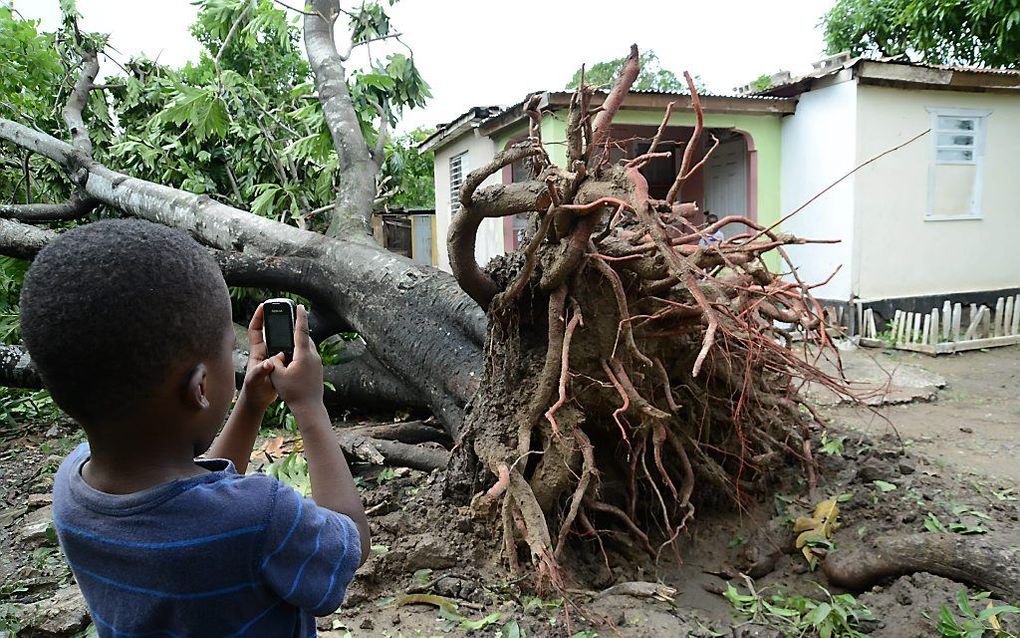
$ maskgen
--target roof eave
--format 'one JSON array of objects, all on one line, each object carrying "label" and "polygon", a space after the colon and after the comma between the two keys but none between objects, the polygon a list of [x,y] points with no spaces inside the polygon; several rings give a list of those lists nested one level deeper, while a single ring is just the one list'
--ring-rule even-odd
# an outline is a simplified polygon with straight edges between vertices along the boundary
[{"label": "roof eave", "polygon": [[864,60],[857,71],[857,77],[862,84],[908,88],[985,92],[1020,92],[1020,73],[998,73],[974,70],[941,68],[937,67],[872,61]]},{"label": "roof eave", "polygon": [[[740,96],[706,96],[699,97],[704,113],[711,114],[785,115],[794,113],[796,108],[796,100],[783,97],[763,96],[751,98]],[[669,103],[674,103],[673,112],[694,111],[690,95],[675,94],[631,92],[626,98],[622,110],[664,111]],[[516,124],[527,116],[524,110],[524,102],[522,102],[483,122],[478,126],[479,134],[491,137]],[[573,92],[569,91],[543,92],[539,108],[553,111],[569,107]],[[606,93],[600,92],[595,94],[605,97]]]},{"label": "roof eave", "polygon": [[837,81],[840,74],[846,72],[851,74],[843,79],[855,79],[862,84],[912,89],[949,90],[981,92],[1015,92],[1020,89],[1020,73],[1000,70],[958,69],[932,65],[914,64],[907,62],[858,58],[825,73],[806,76],[756,94],[763,96],[794,97],[806,92],[827,86]]},{"label": "roof eave", "polygon": [[493,107],[472,107],[471,109],[446,125],[441,126],[431,135],[417,145],[418,150],[423,153],[437,150],[448,142],[459,137],[465,133],[476,128],[480,122],[484,121],[490,117],[489,113]]}]

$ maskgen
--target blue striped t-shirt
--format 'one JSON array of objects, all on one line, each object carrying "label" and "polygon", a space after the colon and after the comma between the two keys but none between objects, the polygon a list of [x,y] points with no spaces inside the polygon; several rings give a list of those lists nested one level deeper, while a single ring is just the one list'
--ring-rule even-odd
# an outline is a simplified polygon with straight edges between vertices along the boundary
[{"label": "blue striped t-shirt", "polygon": [[87,444],[80,445],[61,465],[54,484],[54,520],[59,540],[101,636],[140,638],[199,636],[240,636],[305,637],[315,635],[315,616],[329,614],[339,607],[361,559],[358,529],[349,517],[318,506],[273,478],[258,474],[239,476],[230,460],[201,460],[196,463],[211,471],[201,476],[174,481],[132,494],[114,495],[95,490],[82,479],[81,468],[90,456]]}]

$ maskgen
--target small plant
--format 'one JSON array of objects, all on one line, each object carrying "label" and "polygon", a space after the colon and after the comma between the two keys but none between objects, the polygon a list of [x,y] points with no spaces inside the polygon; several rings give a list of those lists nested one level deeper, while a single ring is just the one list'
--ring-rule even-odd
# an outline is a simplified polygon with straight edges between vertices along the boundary
[{"label": "small plant", "polygon": [[526,633],[521,629],[517,620],[510,620],[500,628],[499,638],[524,638]]},{"label": "small plant", "polygon": [[311,492],[311,487],[307,461],[302,453],[295,451],[265,467],[266,473],[296,490],[303,496],[308,496]]},{"label": "small plant", "polygon": [[39,419],[49,419],[59,417],[63,412],[56,406],[47,390],[30,390],[2,387],[0,391],[0,418],[4,419],[9,426],[15,426],[20,421]]},{"label": "small plant", "polygon": [[1017,494],[1017,490],[1013,487],[1000,490],[993,490],[992,493],[998,501],[1014,501],[1018,500]]},{"label": "small plant", "polygon": [[13,258],[0,255],[0,343],[16,344],[20,338],[19,308],[17,303],[25,274],[29,265],[28,261]]},{"label": "small plant", "polygon": [[844,452],[844,445],[847,438],[846,436],[842,436],[833,438],[829,438],[827,433],[823,433],[821,451],[827,455],[836,456],[841,456]]},{"label": "small plant", "polygon": [[328,366],[346,362],[351,357],[344,354],[347,348],[348,343],[358,338],[358,333],[341,333],[326,339],[319,344],[318,349],[323,366]]},{"label": "small plant", "polygon": [[988,591],[968,597],[966,590],[960,590],[957,595],[957,605],[963,617],[959,618],[945,604],[940,607],[937,628],[940,638],[1015,638],[1016,634],[1005,632],[999,619],[1013,618],[1020,614],[1020,608],[1006,605],[994,606],[990,603],[979,613],[974,610],[972,604],[986,599],[991,595]]},{"label": "small plant", "polygon": [[263,418],[262,429],[281,429],[291,433],[297,433],[298,431],[296,420],[284,402],[280,401],[276,401],[267,409]]},{"label": "small plant", "polygon": [[880,480],[875,480],[871,482],[883,493],[896,490],[897,486],[894,484],[886,481]]},{"label": "small plant", "polygon": [[377,484],[381,485],[386,482],[399,478],[401,475],[396,469],[389,467],[384,467],[379,473],[376,478]]},{"label": "small plant", "polygon": [[971,525],[963,520],[964,515],[983,520],[989,520],[989,516],[983,512],[972,510],[965,506],[957,506],[949,508],[952,514],[957,517],[956,521],[944,525],[937,515],[930,512],[924,520],[924,528],[929,532],[952,533],[964,535],[981,534],[988,533],[987,529],[979,524]]},{"label": "small plant", "polygon": [[750,621],[762,624],[785,635],[800,636],[817,636],[821,638],[868,638],[860,629],[860,621],[873,620],[873,614],[850,594],[841,594],[834,596],[822,587],[818,586],[828,600],[822,601],[798,595],[784,596],[778,593],[769,595],[754,590],[752,583],[748,581],[751,594],[742,594],[730,584],[723,595],[740,614],[749,617]]},{"label": "small plant", "polygon": [[17,606],[7,603],[2,603],[0,606],[0,636],[10,636],[14,637],[18,636],[21,629],[21,624],[17,612]]}]

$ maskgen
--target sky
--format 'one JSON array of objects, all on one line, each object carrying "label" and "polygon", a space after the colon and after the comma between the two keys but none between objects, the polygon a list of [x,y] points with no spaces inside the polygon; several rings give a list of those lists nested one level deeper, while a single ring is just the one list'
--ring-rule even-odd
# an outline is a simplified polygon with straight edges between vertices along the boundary
[{"label": "sky", "polygon": [[[835,0],[715,0],[697,3],[680,0],[625,0],[613,3],[596,0],[402,0],[389,10],[394,26],[412,48],[421,73],[431,87],[433,97],[426,107],[406,112],[398,129],[405,130],[450,121],[473,106],[514,104],[533,91],[561,89],[580,65],[625,56],[632,42],[657,53],[663,68],[700,75],[709,91],[726,92],[763,74],[785,69],[795,73],[808,71],[811,62],[823,56],[824,43],[817,22]],[[121,61],[142,53],[174,66],[198,57],[200,47],[187,31],[198,10],[189,0],[145,0],[128,4],[123,0],[77,0],[85,30],[108,33]],[[42,19],[44,29],[53,29],[59,20],[58,0],[13,0],[15,6],[25,17]],[[114,64],[105,61],[102,74],[116,72]],[[374,53],[386,51],[377,44]],[[346,7],[354,0],[342,0]]]}]

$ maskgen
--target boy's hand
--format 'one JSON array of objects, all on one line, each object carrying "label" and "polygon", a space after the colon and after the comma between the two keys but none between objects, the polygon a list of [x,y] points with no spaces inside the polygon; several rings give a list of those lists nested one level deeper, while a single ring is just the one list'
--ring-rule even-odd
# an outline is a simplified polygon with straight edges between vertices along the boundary
[{"label": "boy's hand", "polygon": [[281,359],[273,358],[270,373],[272,384],[282,400],[286,402],[292,409],[321,406],[323,397],[323,369],[318,351],[309,334],[307,312],[303,305],[298,305],[295,326],[293,360],[288,364],[283,364]]},{"label": "boy's hand", "polygon": [[267,349],[262,332],[264,319],[263,305],[259,304],[248,326],[249,350],[249,356],[245,376],[238,401],[245,401],[254,409],[259,412],[264,412],[277,397],[277,392],[270,378],[270,374],[277,365],[282,365],[282,360],[276,357],[267,358]]}]

